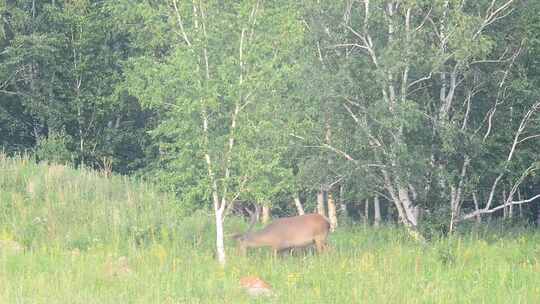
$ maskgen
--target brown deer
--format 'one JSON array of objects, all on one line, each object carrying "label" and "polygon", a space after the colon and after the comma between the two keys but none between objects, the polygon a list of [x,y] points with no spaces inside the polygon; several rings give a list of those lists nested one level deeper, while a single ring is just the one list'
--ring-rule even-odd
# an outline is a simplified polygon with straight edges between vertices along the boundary
[{"label": "brown deer", "polygon": [[309,214],[291,217],[276,219],[261,230],[252,232],[253,227],[257,219],[258,207],[254,212],[247,211],[251,216],[251,221],[249,227],[245,233],[232,236],[237,240],[239,249],[244,256],[248,248],[267,247],[272,247],[274,256],[287,249],[302,248],[314,244],[319,253],[326,249],[327,245],[327,237],[330,230],[330,224],[327,218],[318,214]]}]

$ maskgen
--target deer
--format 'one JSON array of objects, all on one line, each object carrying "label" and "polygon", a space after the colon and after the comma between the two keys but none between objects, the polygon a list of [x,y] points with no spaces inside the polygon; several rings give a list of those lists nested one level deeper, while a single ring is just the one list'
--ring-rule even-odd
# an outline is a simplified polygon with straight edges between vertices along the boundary
[{"label": "deer", "polygon": [[327,218],[317,213],[281,218],[275,220],[259,231],[252,231],[257,219],[258,209],[257,205],[254,212],[245,209],[251,216],[249,227],[243,234],[237,234],[232,236],[237,242],[240,253],[245,256],[248,248],[268,247],[272,248],[274,257],[285,250],[292,249],[303,248],[315,244],[318,253],[323,252],[327,247],[327,239],[330,229],[330,224]]}]

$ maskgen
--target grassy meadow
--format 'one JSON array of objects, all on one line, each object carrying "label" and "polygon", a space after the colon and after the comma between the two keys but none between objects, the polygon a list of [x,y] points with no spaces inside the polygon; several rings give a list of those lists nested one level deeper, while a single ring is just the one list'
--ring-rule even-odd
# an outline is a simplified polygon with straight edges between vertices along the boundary
[{"label": "grassy meadow", "polygon": [[[420,245],[408,239],[400,229],[392,227],[376,229],[360,225],[342,228],[330,236],[331,251],[319,256],[308,253],[272,259],[269,250],[252,250],[247,257],[237,256],[233,241],[227,240],[228,265],[220,269],[214,257],[212,216],[204,213],[189,214],[170,196],[161,193],[150,185],[124,177],[104,177],[98,172],[55,165],[37,164],[25,157],[9,158],[0,155],[0,303],[297,303],[540,303],[540,233],[525,229],[470,232]],[[240,289],[238,280],[246,275],[257,275],[272,285],[275,294],[267,298],[251,298]],[[241,231],[247,225],[239,219],[227,218],[226,232],[231,233]]]}]

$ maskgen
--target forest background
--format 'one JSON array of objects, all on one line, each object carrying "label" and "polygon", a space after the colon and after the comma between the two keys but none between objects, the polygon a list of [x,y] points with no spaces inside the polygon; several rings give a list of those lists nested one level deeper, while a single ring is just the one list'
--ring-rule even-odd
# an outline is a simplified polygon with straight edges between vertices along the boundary
[{"label": "forest background", "polygon": [[223,225],[226,215],[256,204],[263,206],[264,218],[314,211],[327,215],[334,227],[357,220],[400,223],[416,239],[451,233],[461,224],[499,219],[526,226],[540,219],[538,175],[540,134],[540,2],[523,0],[283,1],[71,0],[1,0],[0,11],[0,141],[5,154],[31,153],[37,161],[99,169],[105,172],[137,176],[158,185],[162,191],[173,193],[175,202],[186,212],[211,209],[217,230],[217,247],[223,246]]}]

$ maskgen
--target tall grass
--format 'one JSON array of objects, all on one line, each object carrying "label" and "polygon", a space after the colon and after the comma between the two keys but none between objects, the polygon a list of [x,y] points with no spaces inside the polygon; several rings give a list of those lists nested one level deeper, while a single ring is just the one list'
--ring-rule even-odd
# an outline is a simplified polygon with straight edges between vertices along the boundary
[{"label": "tall grass", "polygon": [[[214,258],[213,241],[214,234],[211,217],[203,213],[186,215],[171,196],[160,194],[149,185],[121,177],[103,178],[98,172],[32,163],[28,158],[4,159],[0,160],[0,240],[11,240],[21,243],[25,249],[19,253],[11,253],[0,248],[0,303],[474,303],[537,303],[540,299],[540,236],[532,230],[509,234],[500,233],[493,237],[465,234],[420,245],[413,242],[398,228],[388,227],[377,229],[361,226],[342,228],[330,236],[332,250],[320,256],[309,252],[273,259],[269,251],[263,249],[250,251],[247,257],[238,256],[232,242],[228,240],[228,264],[224,269],[219,267]],[[238,287],[238,279],[248,275],[256,275],[273,285],[274,297],[252,299]],[[240,219],[228,218],[226,230],[230,233],[242,230],[246,226]],[[120,265],[121,256],[126,257],[127,263]]]},{"label": "tall grass", "polygon": [[127,240],[155,234],[155,229],[178,222],[181,215],[181,210],[172,197],[160,193],[150,185],[122,177],[105,178],[97,171],[82,169],[76,170],[67,166],[55,165],[37,164],[25,156],[10,158],[0,155],[0,235],[4,238],[15,238],[29,248],[48,247],[55,246],[84,249],[99,246],[123,245]]}]

